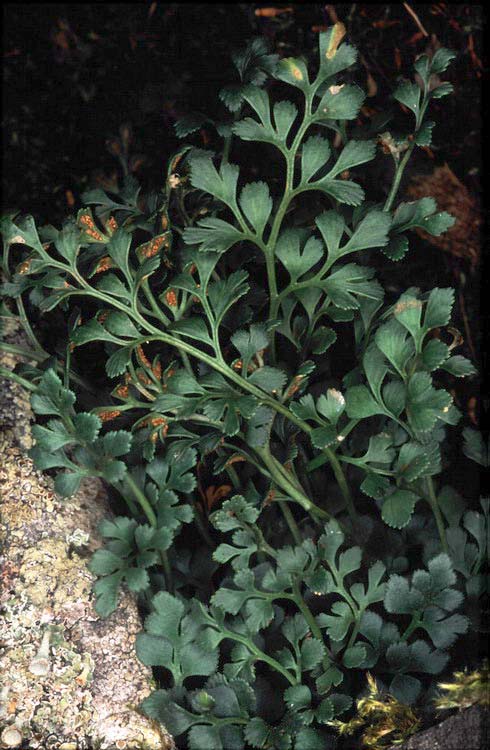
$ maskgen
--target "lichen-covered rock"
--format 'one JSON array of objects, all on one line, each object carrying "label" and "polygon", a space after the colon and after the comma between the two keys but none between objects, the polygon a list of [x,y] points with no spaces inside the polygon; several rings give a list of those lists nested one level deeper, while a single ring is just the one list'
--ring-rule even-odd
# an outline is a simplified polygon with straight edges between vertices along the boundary
[{"label": "lichen-covered rock", "polygon": [[480,706],[473,707],[460,711],[439,724],[415,735],[402,745],[397,745],[396,750],[483,750],[489,746],[489,731],[490,725],[488,709]]},{"label": "lichen-covered rock", "polygon": [[[109,512],[107,498],[99,481],[87,479],[74,499],[63,501],[54,494],[51,479],[37,471],[25,453],[31,442],[29,401],[21,387],[7,380],[0,380],[0,541],[2,549],[0,640],[2,647],[0,655],[0,747],[39,748],[65,746],[107,749],[140,748],[163,750],[174,747],[172,739],[159,727],[138,713],[137,705],[151,691],[151,672],[136,659],[133,644],[141,626],[134,598],[128,594],[122,596],[118,610],[106,620],[100,619],[93,608],[92,575],[86,567],[91,554],[101,543],[96,527]],[[14,367],[13,356],[0,352],[2,366]]]}]

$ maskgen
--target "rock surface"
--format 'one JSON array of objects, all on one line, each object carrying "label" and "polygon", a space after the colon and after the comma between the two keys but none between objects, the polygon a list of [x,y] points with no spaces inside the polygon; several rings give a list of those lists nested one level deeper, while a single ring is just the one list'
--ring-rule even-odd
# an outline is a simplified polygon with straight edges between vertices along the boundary
[{"label": "rock surface", "polygon": [[455,714],[436,726],[415,735],[402,745],[398,745],[390,750],[486,750],[489,746],[489,711],[480,707],[474,706]]},{"label": "rock surface", "polygon": [[[100,619],[93,608],[92,575],[86,567],[92,553],[102,542],[96,528],[102,519],[110,514],[107,498],[100,481],[86,481],[73,499],[62,501],[53,492],[52,480],[36,470],[25,452],[31,445],[29,422],[32,418],[28,399],[21,387],[8,380],[0,380],[0,540],[2,551],[0,614],[0,747],[38,748],[55,747],[60,743],[79,748],[169,750],[174,747],[172,739],[158,726],[138,713],[136,707],[150,691],[152,672],[137,660],[133,647],[136,635],[141,626],[134,597],[124,593],[116,612],[105,620]],[[11,368],[15,364],[13,356],[0,352],[1,365]],[[13,331],[6,339],[18,343]]]}]

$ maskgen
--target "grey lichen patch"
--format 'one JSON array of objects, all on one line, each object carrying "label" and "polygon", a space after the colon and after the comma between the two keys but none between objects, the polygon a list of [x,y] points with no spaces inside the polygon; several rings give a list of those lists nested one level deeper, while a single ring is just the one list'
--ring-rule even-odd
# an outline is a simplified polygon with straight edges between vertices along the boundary
[{"label": "grey lichen patch", "polygon": [[[150,692],[151,672],[138,661],[133,648],[136,635],[141,626],[135,602],[129,594],[122,595],[119,609],[107,620],[101,620],[93,608],[92,575],[87,568],[90,553],[102,543],[96,527],[109,513],[107,498],[100,482],[93,480],[85,481],[75,499],[61,501],[53,491],[52,480],[36,471],[25,451],[31,444],[29,403],[21,388],[9,381],[0,381],[0,453],[2,460],[0,471],[0,543],[2,548],[0,606],[0,747],[28,746],[34,750],[46,746],[46,739],[56,737],[59,743],[81,747],[159,750],[173,747],[173,741],[161,728],[138,713],[137,706]],[[12,357],[0,353],[1,365],[13,367]]]}]

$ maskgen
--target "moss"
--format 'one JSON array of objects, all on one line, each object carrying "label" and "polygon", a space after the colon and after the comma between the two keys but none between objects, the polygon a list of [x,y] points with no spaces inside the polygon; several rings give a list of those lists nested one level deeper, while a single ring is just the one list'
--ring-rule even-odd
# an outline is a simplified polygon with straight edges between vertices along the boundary
[{"label": "moss", "polygon": [[441,710],[456,709],[463,709],[475,705],[480,705],[486,707],[490,707],[490,670],[488,661],[486,659],[481,668],[472,672],[464,671],[454,672],[452,681],[445,683],[439,683],[438,687],[442,694],[435,701],[436,707]]},{"label": "moss", "polygon": [[420,720],[411,708],[401,703],[395,698],[388,694],[381,694],[373,677],[368,672],[368,692],[366,696],[357,701],[356,707],[357,713],[350,721],[344,722],[337,720],[329,722],[331,726],[335,727],[340,735],[349,736],[361,730],[360,747],[372,750],[379,750],[401,744],[420,728]]}]

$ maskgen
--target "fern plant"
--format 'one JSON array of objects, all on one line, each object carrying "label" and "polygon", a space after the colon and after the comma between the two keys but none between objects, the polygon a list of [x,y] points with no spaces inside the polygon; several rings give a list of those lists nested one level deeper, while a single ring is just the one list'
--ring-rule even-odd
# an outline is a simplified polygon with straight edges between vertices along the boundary
[{"label": "fern plant", "polygon": [[[461,416],[443,382],[476,373],[472,364],[445,341],[454,299],[452,289],[408,289],[397,299],[388,299],[369,262],[370,253],[383,252],[387,263],[403,261],[412,228],[439,235],[454,223],[430,198],[395,204],[401,177],[413,149],[429,144],[434,123],[427,118],[431,100],[450,94],[451,86],[438,80],[455,55],[444,48],[416,59],[417,82],[401,81],[393,93],[411,117],[411,132],[399,135],[384,130],[388,118],[361,127],[358,118],[365,94],[349,78],[357,51],[343,41],[345,29],[338,23],[319,37],[319,64],[314,76],[303,59],[277,59],[259,39],[233,57],[237,80],[219,93],[229,118],[218,122],[196,112],[177,124],[178,135],[187,138],[202,127],[214,127],[222,146],[212,153],[187,144],[170,160],[164,190],[144,196],[129,175],[118,195],[92,189],[83,196],[85,206],[59,230],[13,215],[3,217],[5,293],[5,314],[18,314],[33,348],[27,351],[6,342],[2,348],[27,355],[38,364],[20,366],[10,376],[32,391],[36,467],[55,471],[55,490],[64,497],[73,496],[85,476],[98,476],[126,502],[127,513],[102,524],[105,545],[92,559],[98,614],[106,617],[116,608],[121,585],[138,593],[147,618],[135,648],[143,663],[159,668],[160,688],[142,703],[142,711],[165,724],[180,745],[193,750],[255,748],[331,748],[354,703],[366,693],[367,672],[376,674],[376,687],[399,703],[417,706],[448,662],[450,646],[468,630],[469,618],[461,612],[464,594],[475,602],[483,594],[488,506],[480,513],[466,508],[462,497],[440,483],[445,433]],[[66,322],[66,341],[50,354],[38,340],[25,309],[25,299],[45,317],[60,308]],[[384,153],[393,160],[394,176],[388,195],[380,201],[366,171],[355,171]],[[247,181],[250,169],[230,161],[250,142],[253,154],[272,153],[270,181]],[[88,383],[78,347],[86,346],[103,366]],[[335,356],[342,339],[351,342],[351,359]],[[203,475],[222,482],[204,489]],[[23,251],[12,274],[12,258]]]}]

